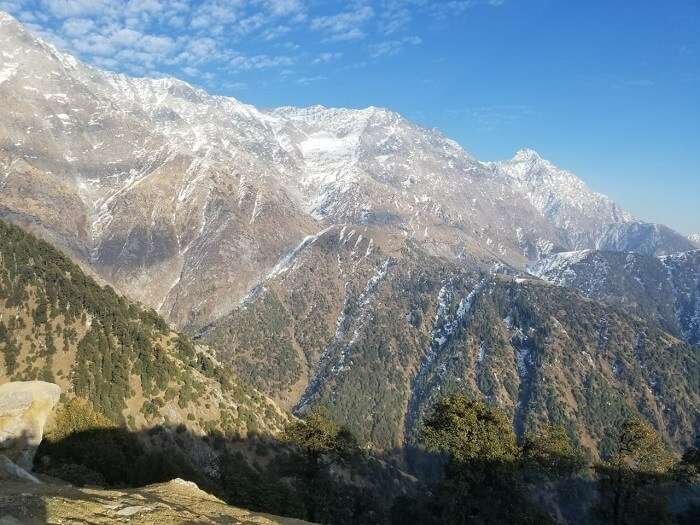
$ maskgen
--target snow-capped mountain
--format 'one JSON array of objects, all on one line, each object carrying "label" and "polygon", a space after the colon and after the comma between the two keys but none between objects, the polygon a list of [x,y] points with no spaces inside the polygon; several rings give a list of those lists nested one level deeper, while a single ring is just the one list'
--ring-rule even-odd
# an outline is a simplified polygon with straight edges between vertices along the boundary
[{"label": "snow-capped mountain", "polygon": [[0,120],[0,205],[3,215],[34,229],[69,251],[97,274],[135,298],[151,305],[180,326],[200,326],[229,311],[305,238],[335,224],[378,225],[386,235],[416,241],[432,254],[491,263],[499,260],[522,269],[528,261],[558,250],[618,245],[623,249],[665,254],[691,248],[690,241],[664,228],[640,223],[603,196],[590,192],[580,180],[525,149],[509,162],[481,163],[439,132],[419,127],[386,109],[280,108],[264,112],[229,97],[217,97],[175,79],[138,79],[90,68],[32,35],[9,15],[0,13],[0,92],[5,108]]},{"label": "snow-capped mountain", "polygon": [[566,233],[571,247],[577,248],[594,246],[602,234],[612,223],[622,225],[638,221],[628,213],[621,209],[606,196],[591,191],[584,182],[568,171],[558,168],[531,149],[522,149],[510,160],[491,164],[498,175],[525,196],[528,200],[547,220]]},{"label": "snow-capped mountain", "polygon": [[608,197],[590,190],[584,182],[568,171],[560,169],[531,149],[522,149],[510,160],[489,164],[506,183],[519,192],[552,224],[565,235],[567,248],[577,250],[591,248],[614,251],[629,251],[653,255],[680,252],[691,248],[686,239],[666,226],[641,221],[622,209]]},{"label": "snow-capped mountain", "polygon": [[699,248],[700,248],[700,234],[692,234],[687,238],[693,243]]}]

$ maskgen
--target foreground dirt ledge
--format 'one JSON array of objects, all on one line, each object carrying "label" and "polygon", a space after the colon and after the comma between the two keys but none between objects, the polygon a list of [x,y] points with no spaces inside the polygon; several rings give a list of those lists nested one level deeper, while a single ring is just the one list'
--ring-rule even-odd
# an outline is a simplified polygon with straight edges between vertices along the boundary
[{"label": "foreground dirt ledge", "polygon": [[42,484],[14,481],[0,483],[0,525],[63,524],[87,523],[94,524],[131,523],[161,525],[174,524],[216,524],[301,525],[309,523],[299,520],[272,516],[253,512],[231,506],[198,488],[196,484],[179,479],[135,489],[78,488],[48,480]]}]

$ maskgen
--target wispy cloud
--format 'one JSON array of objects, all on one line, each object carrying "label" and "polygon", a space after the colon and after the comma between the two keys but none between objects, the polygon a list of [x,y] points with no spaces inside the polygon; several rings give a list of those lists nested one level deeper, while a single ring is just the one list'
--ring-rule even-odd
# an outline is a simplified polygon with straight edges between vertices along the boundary
[{"label": "wispy cloud", "polygon": [[370,45],[369,50],[371,57],[376,58],[394,56],[400,52],[408,45],[418,45],[422,43],[422,38],[415,36],[409,36],[401,39],[393,40],[389,40]]},{"label": "wispy cloud", "polygon": [[446,115],[453,119],[457,119],[465,123],[473,126],[480,131],[491,132],[501,130],[505,128],[511,127],[521,122],[534,118],[537,114],[536,110],[530,105],[512,104],[510,105],[495,105],[477,106],[454,110],[449,110]]},{"label": "wispy cloud", "polygon": [[318,69],[333,67],[324,74],[366,66],[368,61],[387,60],[409,47],[420,44],[425,38],[420,32],[425,18],[439,19],[459,16],[475,5],[501,5],[502,0],[450,0],[439,2],[424,0],[330,0],[326,2],[307,0],[0,0],[0,9],[7,10],[34,30],[64,49],[97,66],[139,75],[161,75],[163,71],[206,84],[226,86],[237,82],[231,76],[274,70],[281,76],[294,74],[300,81],[319,78]]},{"label": "wispy cloud", "polygon": [[316,65],[321,64],[328,64],[336,61],[342,58],[343,54],[340,52],[323,52],[314,59],[313,58],[312,64]]},{"label": "wispy cloud", "polygon": [[300,77],[297,79],[297,83],[301,85],[307,85],[316,82],[327,80],[327,77],[323,75],[315,75],[317,76],[305,77]]},{"label": "wispy cloud", "polygon": [[311,28],[322,32],[326,34],[330,40],[338,41],[360,39],[365,37],[365,26],[367,22],[374,17],[374,9],[368,5],[361,6],[356,6],[347,11],[332,15],[315,17],[311,22]]}]

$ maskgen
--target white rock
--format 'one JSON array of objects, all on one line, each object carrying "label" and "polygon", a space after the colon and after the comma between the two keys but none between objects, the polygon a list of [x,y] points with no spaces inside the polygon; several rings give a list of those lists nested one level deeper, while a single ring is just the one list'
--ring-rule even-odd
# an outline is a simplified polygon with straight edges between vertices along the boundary
[{"label": "white rock", "polygon": [[11,461],[24,470],[31,470],[34,456],[37,448],[42,440],[44,427],[47,419],[60,397],[61,391],[59,385],[40,381],[30,381],[28,382],[12,382],[0,385],[0,454],[4,455]]}]

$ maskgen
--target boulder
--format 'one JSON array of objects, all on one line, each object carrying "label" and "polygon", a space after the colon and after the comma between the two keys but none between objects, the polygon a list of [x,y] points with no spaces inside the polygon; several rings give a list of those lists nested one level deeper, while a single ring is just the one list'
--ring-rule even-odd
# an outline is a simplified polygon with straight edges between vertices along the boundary
[{"label": "boulder", "polygon": [[29,381],[27,382],[12,382],[0,385],[0,453],[17,466],[27,471],[31,470],[35,453],[42,439],[45,424],[47,419],[60,397],[61,389],[57,384],[39,381]]}]

